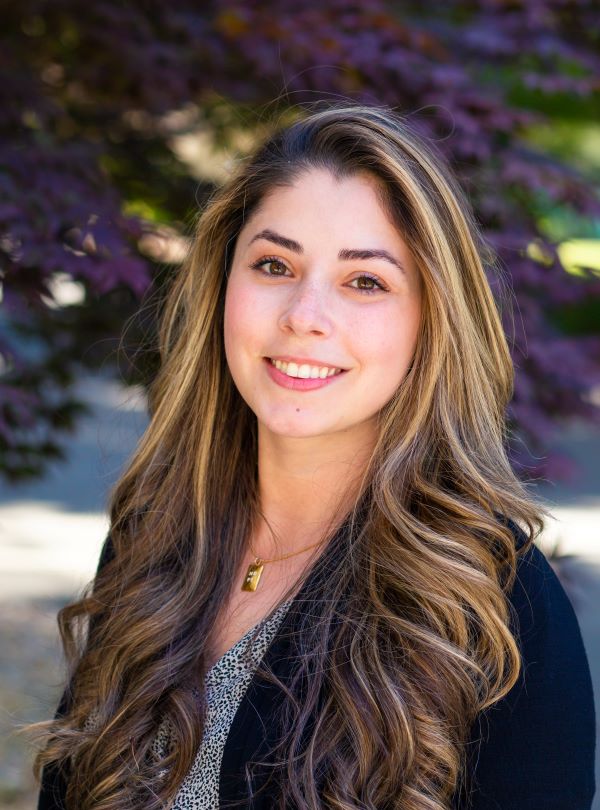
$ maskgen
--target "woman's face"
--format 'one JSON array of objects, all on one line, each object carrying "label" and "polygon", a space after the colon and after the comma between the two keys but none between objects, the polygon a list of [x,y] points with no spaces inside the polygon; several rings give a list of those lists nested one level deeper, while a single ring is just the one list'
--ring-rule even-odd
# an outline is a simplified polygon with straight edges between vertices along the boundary
[{"label": "woman's face", "polygon": [[[393,395],[407,371],[414,353],[421,314],[421,282],[408,248],[378,202],[372,175],[362,174],[338,182],[327,170],[310,170],[301,174],[293,186],[274,189],[246,222],[237,239],[226,292],[224,323],[224,339],[227,362],[238,391],[257,417],[260,429],[288,437],[316,437],[343,431],[363,430]],[[272,360],[291,363],[277,370]],[[335,368],[334,376],[323,377]]]}]

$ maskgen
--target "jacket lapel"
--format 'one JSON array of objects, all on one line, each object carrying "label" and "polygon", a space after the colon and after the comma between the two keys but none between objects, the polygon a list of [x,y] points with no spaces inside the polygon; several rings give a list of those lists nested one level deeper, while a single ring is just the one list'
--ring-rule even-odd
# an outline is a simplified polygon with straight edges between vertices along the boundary
[{"label": "jacket lapel", "polygon": [[[271,762],[273,758],[265,756],[277,743],[276,713],[284,697],[282,689],[255,673],[241,701],[233,721],[225,744],[221,766],[219,792],[221,808],[234,808],[228,803],[243,800],[236,806],[241,809],[251,807],[255,810],[270,810],[275,804],[276,779],[271,779],[270,785],[260,792],[251,805],[245,777],[245,764],[251,760]],[[297,628],[300,615],[305,609],[307,595],[324,575],[334,556],[341,552],[341,545],[335,537],[331,545],[316,562],[305,583],[293,600],[262,660],[262,664],[272,671],[287,687],[293,674],[291,637]],[[272,768],[254,766],[252,786],[254,794],[269,781]]]},{"label": "jacket lapel", "polygon": [[[265,760],[265,755],[273,745],[275,728],[272,717],[283,696],[280,688],[255,674],[241,701],[231,726],[224,749],[220,775],[220,807],[230,807],[228,802],[246,800],[236,806],[241,809],[250,806],[245,774],[245,764],[254,759]],[[291,605],[265,655],[263,661],[283,682],[290,673],[289,641],[283,635],[289,627],[290,612],[295,606]],[[254,769],[253,792],[267,781],[270,769]],[[252,806],[256,810],[269,807],[265,802],[266,791],[257,796]]]}]

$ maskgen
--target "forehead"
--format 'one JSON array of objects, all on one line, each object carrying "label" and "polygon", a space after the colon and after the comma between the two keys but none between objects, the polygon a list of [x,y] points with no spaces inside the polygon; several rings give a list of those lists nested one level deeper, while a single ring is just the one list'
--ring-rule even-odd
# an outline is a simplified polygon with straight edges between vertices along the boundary
[{"label": "forehead", "polygon": [[401,236],[385,205],[385,186],[377,176],[364,171],[339,179],[326,169],[309,169],[302,172],[288,185],[278,186],[267,192],[246,221],[241,231],[243,247],[248,246],[256,230],[266,226],[277,230],[284,226],[319,236],[333,237],[349,231],[352,236],[370,238],[378,237],[394,241],[401,240]]}]

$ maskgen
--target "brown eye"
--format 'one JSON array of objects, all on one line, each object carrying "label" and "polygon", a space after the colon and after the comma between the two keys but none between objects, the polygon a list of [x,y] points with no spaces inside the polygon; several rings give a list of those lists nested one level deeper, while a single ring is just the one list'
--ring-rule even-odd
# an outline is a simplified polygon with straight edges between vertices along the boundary
[{"label": "brown eye", "polygon": [[251,266],[252,269],[259,269],[264,266],[271,265],[276,265],[282,268],[283,272],[272,273],[267,270],[260,270],[265,274],[271,276],[279,276],[284,274],[287,268],[280,260],[274,257],[267,257],[254,262]]},{"label": "brown eye", "polygon": [[369,293],[386,292],[389,290],[378,277],[364,274],[352,280],[351,283],[364,281],[376,286],[364,286],[364,284],[359,284],[355,289],[361,292],[369,294]]}]

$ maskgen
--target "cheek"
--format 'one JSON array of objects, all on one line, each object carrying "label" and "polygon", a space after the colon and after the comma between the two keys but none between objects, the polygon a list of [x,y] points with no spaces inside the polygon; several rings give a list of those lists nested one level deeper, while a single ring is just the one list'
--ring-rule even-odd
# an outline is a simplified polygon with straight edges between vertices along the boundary
[{"label": "cheek", "polygon": [[245,314],[243,304],[243,297],[239,294],[235,286],[230,282],[227,288],[225,300],[224,315],[224,341],[226,356],[230,366],[234,363],[237,352],[237,347],[243,337],[244,329],[244,318]]},{"label": "cheek", "polygon": [[229,282],[226,292],[224,318],[226,331],[233,334],[244,330],[249,311],[252,309],[252,305],[248,298],[247,292],[242,285],[232,279]]},{"label": "cheek", "polygon": [[419,308],[405,308],[392,308],[387,312],[379,312],[379,316],[366,322],[357,321],[351,331],[355,355],[362,360],[367,368],[371,368],[379,375],[384,374],[392,388],[400,382],[407,370],[414,352],[419,322]]},{"label": "cheek", "polygon": [[253,293],[252,285],[244,285],[231,279],[226,290],[224,313],[224,340],[227,357],[230,362],[235,362],[235,357],[241,349],[252,352],[260,343],[261,333],[264,338],[264,327],[261,331],[260,324],[265,324],[264,303],[260,297]]}]

